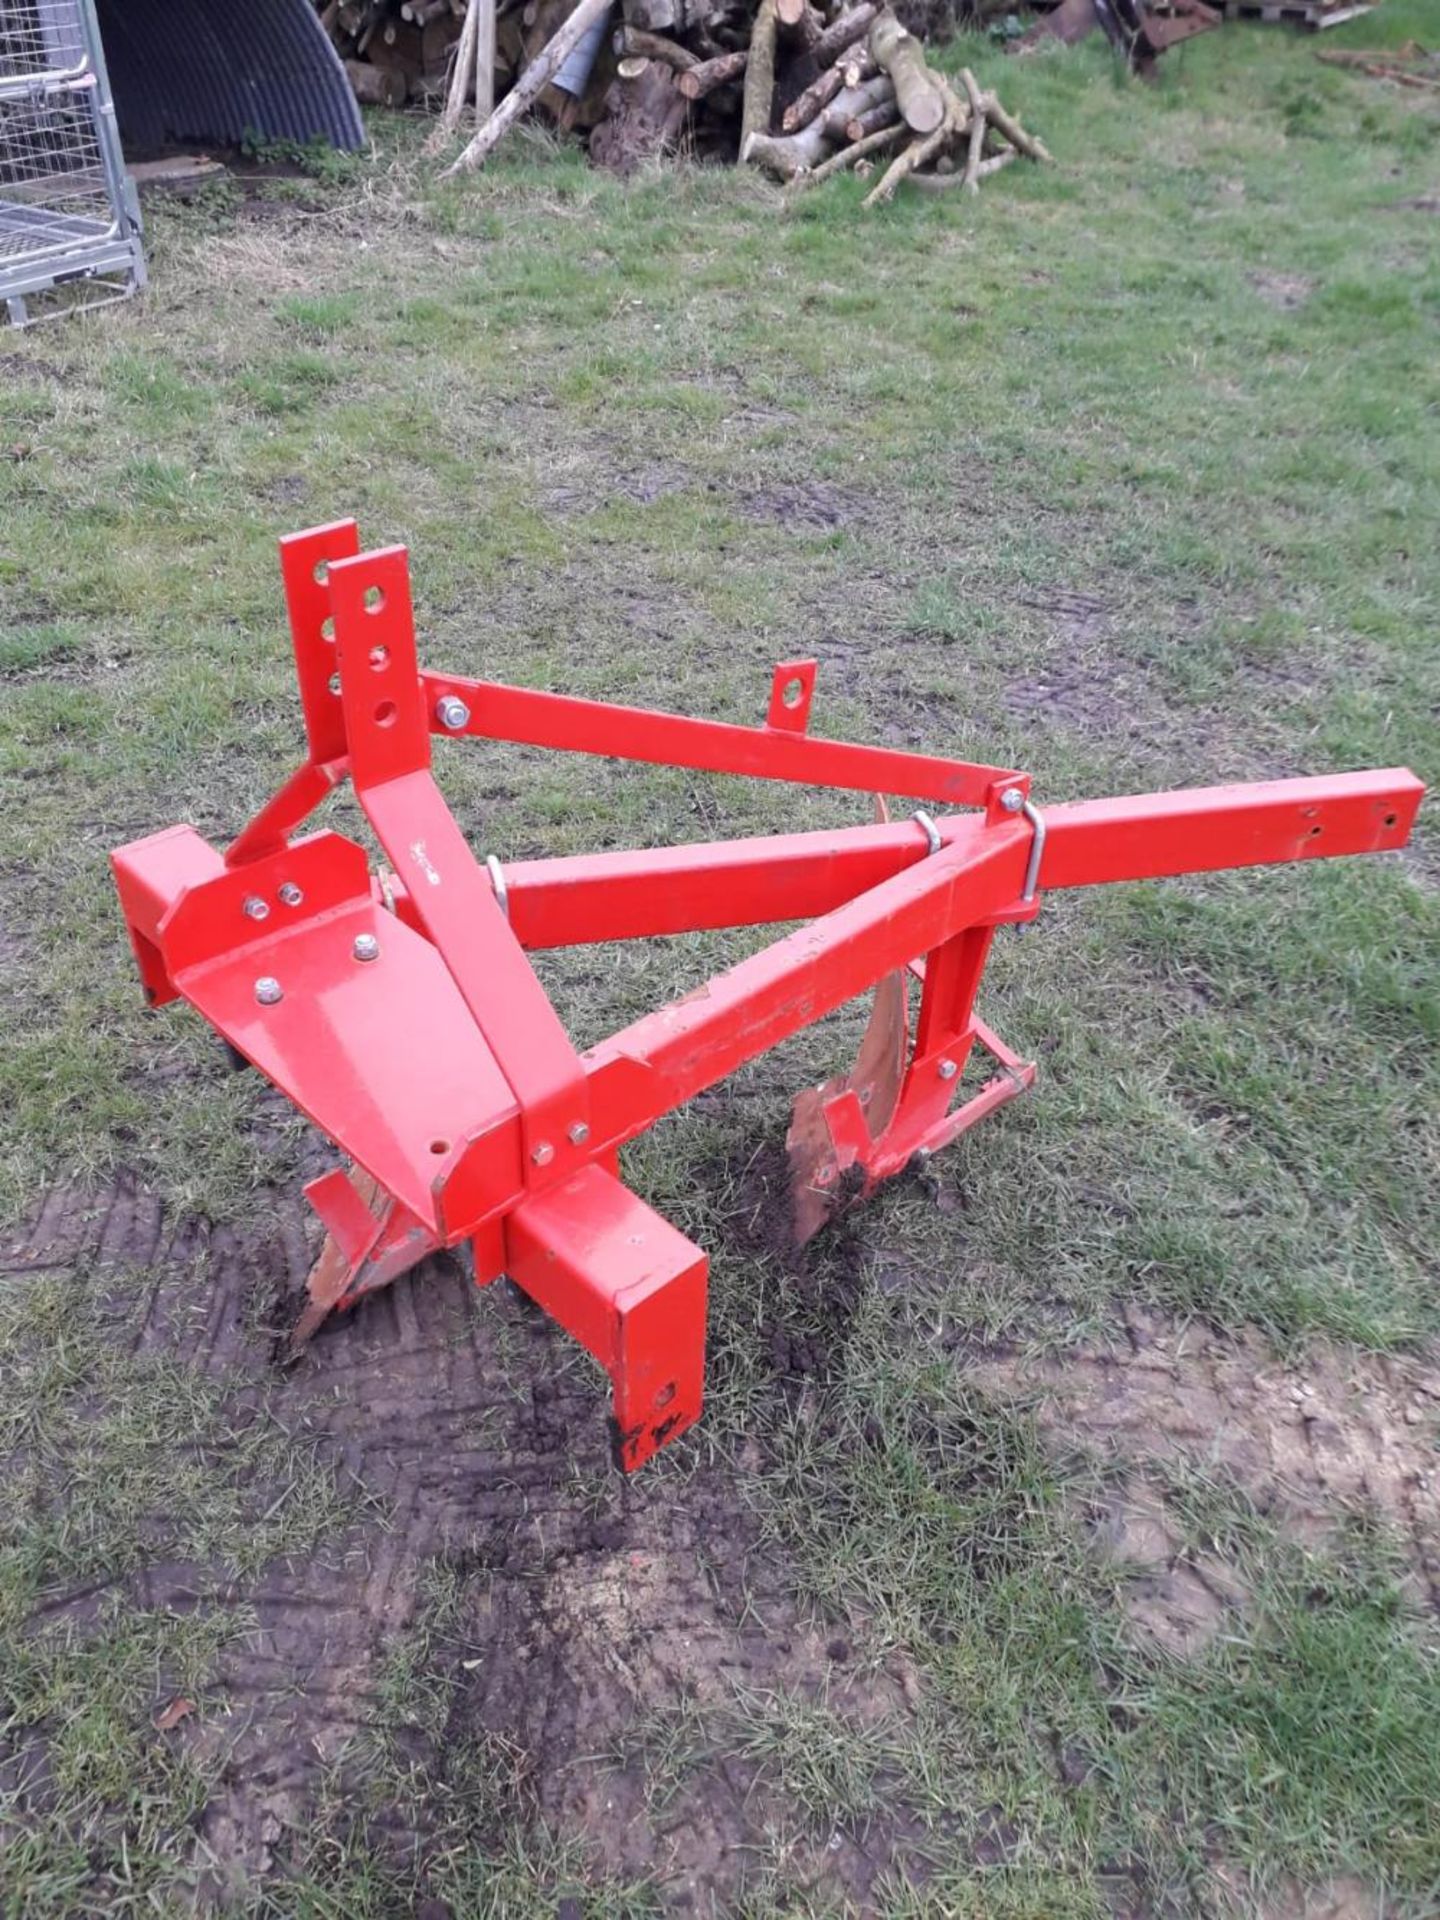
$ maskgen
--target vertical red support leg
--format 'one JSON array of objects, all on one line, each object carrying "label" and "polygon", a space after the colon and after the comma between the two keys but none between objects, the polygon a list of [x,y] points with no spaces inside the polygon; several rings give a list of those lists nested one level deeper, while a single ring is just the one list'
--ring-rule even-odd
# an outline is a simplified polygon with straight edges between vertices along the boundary
[{"label": "vertical red support leg", "polygon": [[506,1270],[519,1286],[602,1363],[612,1379],[618,1456],[624,1469],[633,1470],[700,1416],[703,1390],[707,1255],[609,1173],[593,1163],[523,1204],[506,1218]]}]

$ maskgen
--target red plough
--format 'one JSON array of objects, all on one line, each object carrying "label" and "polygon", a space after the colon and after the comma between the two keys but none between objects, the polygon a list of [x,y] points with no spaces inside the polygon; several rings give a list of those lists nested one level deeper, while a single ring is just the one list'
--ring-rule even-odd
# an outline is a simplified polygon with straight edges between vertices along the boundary
[{"label": "red plough", "polygon": [[[421,670],[417,658],[404,549],[360,553],[356,525],[345,522],[288,537],[280,551],[309,750],[305,761],[223,854],[183,825],[120,848],[112,861],[143,984],[154,1006],[182,997],[302,1109],[349,1161],[306,1188],[328,1234],[295,1339],[440,1248],[471,1242],[477,1282],[510,1277],[599,1360],[612,1378],[620,1462],[633,1469],[698,1419],[702,1400],[707,1256],[622,1183],[618,1151],[665,1113],[857,995],[879,989],[856,1070],[800,1097],[789,1138],[799,1237],[813,1233],[837,1204],[926,1157],[1029,1086],[1035,1075],[976,1015],[976,998],[996,929],[1035,918],[1043,891],[1401,847],[1424,790],[1403,768],[1037,808],[1024,772],[811,737],[814,661],[778,665],[763,727],[721,724]],[[501,865],[472,854],[431,775],[431,734],[495,740],[903,798],[937,808],[895,823]],[[581,1055],[572,1045],[526,954],[537,949],[796,920],[802,927]],[[348,774],[389,867],[375,873],[360,845],[332,831],[297,834],[317,805]],[[996,1071],[970,1099],[954,1099],[976,1047]],[[916,1031],[908,1034],[906,975],[920,981]]]}]

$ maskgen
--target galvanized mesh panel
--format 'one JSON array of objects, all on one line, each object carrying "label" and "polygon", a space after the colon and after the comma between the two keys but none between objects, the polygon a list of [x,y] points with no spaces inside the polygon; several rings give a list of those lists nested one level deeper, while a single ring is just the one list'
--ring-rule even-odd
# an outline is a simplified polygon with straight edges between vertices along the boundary
[{"label": "galvanized mesh panel", "polygon": [[120,274],[120,291],[132,290],[144,278],[137,222],[131,215],[112,114],[103,111],[109,100],[91,0],[9,0],[0,11],[0,296],[15,321],[31,318],[26,298],[87,278]]},{"label": "galvanized mesh panel", "polygon": [[82,16],[77,0],[7,0],[0,14],[0,82],[47,75],[53,78],[86,71],[89,55]]}]

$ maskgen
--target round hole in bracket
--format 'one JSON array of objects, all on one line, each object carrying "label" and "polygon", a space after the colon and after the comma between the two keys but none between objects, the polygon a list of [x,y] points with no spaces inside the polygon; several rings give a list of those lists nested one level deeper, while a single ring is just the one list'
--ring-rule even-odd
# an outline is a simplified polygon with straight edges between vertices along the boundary
[{"label": "round hole in bracket", "polygon": [[377,586],[371,586],[365,590],[364,599],[364,605],[367,612],[371,614],[377,614],[382,611],[385,605],[385,596],[382,590]]},{"label": "round hole in bracket", "polygon": [[330,676],[327,684],[329,692],[333,695],[339,696],[341,690],[339,673],[335,673]]},{"label": "round hole in bracket", "polygon": [[333,643],[335,638],[335,628],[333,616],[327,616],[322,622],[320,628],[320,635],[323,641]]},{"label": "round hole in bracket", "polygon": [[429,1146],[429,1150],[432,1155],[441,1156],[446,1154],[450,1151],[451,1143],[448,1139],[442,1138],[431,1139]]},{"label": "round hole in bracket", "polygon": [[1393,812],[1389,812],[1384,816],[1383,825],[1387,828],[1394,828],[1398,823],[1398,816]]},{"label": "round hole in bracket", "polygon": [[378,672],[382,671],[389,665],[390,659],[389,648],[380,643],[369,650],[369,663],[372,669]]},{"label": "round hole in bracket", "polygon": [[781,692],[782,704],[788,709],[794,709],[800,705],[804,694],[803,684],[799,677],[792,677],[783,686]]},{"label": "round hole in bracket", "polygon": [[1307,837],[1314,838],[1320,836],[1323,830],[1320,824],[1310,826]]},{"label": "round hole in bracket", "polygon": [[375,723],[382,727],[389,727],[394,724],[397,716],[397,709],[395,703],[391,701],[381,702],[375,709],[374,714]]},{"label": "round hole in bracket", "polygon": [[329,563],[327,559],[321,558],[315,564],[312,571],[315,582],[322,585],[326,583],[328,576]]}]

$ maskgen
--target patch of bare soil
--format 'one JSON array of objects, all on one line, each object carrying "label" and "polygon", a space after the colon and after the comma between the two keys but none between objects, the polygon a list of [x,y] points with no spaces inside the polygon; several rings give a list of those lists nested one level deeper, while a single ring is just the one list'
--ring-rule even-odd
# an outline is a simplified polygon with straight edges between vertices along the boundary
[{"label": "patch of bare soil", "polygon": [[587,514],[621,502],[645,507],[665,498],[685,491],[695,483],[696,476],[682,465],[664,463],[632,469],[607,468],[605,462],[582,459],[572,463],[576,471],[561,484],[548,486],[540,495],[540,503],[547,511],[563,516]]},{"label": "patch of bare soil", "polygon": [[63,379],[65,370],[57,364],[33,352],[0,352],[0,381],[33,382]]},{"label": "patch of bare soil", "polygon": [[1111,610],[1100,596],[1063,588],[1055,588],[1030,596],[1020,596],[1019,603],[1045,615],[1052,627],[1054,638],[1070,647],[1083,648],[1104,640],[1110,630]]},{"label": "patch of bare soil", "polygon": [[1164,1487],[1165,1466],[1197,1468],[1236,1482],[1260,1509],[1306,1546],[1321,1546],[1348,1518],[1361,1514],[1384,1521],[1406,1550],[1411,1596],[1424,1607],[1440,1607],[1440,1368],[1430,1361],[1317,1346],[1300,1366],[1277,1363],[1259,1334],[1229,1335],[1130,1306],[1122,1339],[1034,1363],[1009,1355],[980,1356],[971,1363],[978,1382],[1001,1394],[1037,1396],[1037,1418],[1058,1447],[1079,1441],[1097,1449],[1116,1470],[1111,1493],[1096,1520],[1096,1546],[1126,1572],[1126,1602],[1137,1626],[1175,1651],[1193,1652],[1247,1604],[1242,1578],[1217,1555],[1187,1549]]},{"label": "patch of bare soil", "polygon": [[1309,276],[1260,270],[1248,276],[1249,283],[1256,293],[1269,304],[1282,311],[1295,311],[1304,305],[1314,291],[1316,282]]},{"label": "patch of bare soil", "polygon": [[757,523],[788,528],[827,529],[845,526],[859,519],[866,508],[865,497],[856,491],[821,481],[806,482],[752,490],[740,496],[740,508],[745,517]]},{"label": "patch of bare soil", "polygon": [[[763,1767],[704,1747],[657,1792],[642,1721],[723,1711],[742,1692],[819,1702],[867,1727],[909,1711],[906,1689],[798,1612],[774,1548],[758,1558],[742,1489],[746,1462],[682,1474],[666,1465],[628,1481],[609,1468],[605,1383],[556,1328],[504,1283],[480,1293],[448,1258],[435,1261],[323,1330],[297,1370],[281,1374],[271,1362],[277,1324],[294,1309],[315,1240],[298,1202],[261,1195],[254,1230],[242,1235],[195,1220],[169,1221],[155,1199],[124,1182],[97,1198],[59,1190],[0,1258],[0,1286],[43,1273],[71,1274],[103,1303],[125,1276],[144,1275],[142,1307],[127,1333],[134,1350],[162,1353],[207,1375],[241,1414],[266,1413],[328,1451],[374,1508],[324,1552],[270,1564],[253,1582],[157,1556],[127,1582],[136,1605],[180,1611],[217,1606],[250,1609],[254,1628],[230,1645],[194,1715],[152,1737],[181,1743],[219,1783],[197,1821],[196,1858],[209,1903],[239,1905],[301,1850],[327,1773],[344,1783],[357,1737],[384,1733],[428,1769],[443,1802],[449,1770],[480,1749],[505,1759],[496,1815],[508,1828],[540,1817],[588,1846],[599,1868],[658,1876],[668,1902],[708,1910],[736,1899],[776,1830],[798,1833],[788,1865],[822,1896],[864,1903],[876,1875],[903,1865],[915,1823],[900,1804],[861,1830],[815,1835],[768,1783]],[[424,1574],[438,1555],[459,1575],[459,1605],[442,1638],[425,1652],[427,1691],[443,1690],[445,1726],[437,1739],[407,1724],[385,1686],[387,1661],[424,1610]],[[427,1844],[397,1804],[380,1817],[407,1858]],[[84,1630],[86,1594],[47,1602]],[[787,1353],[776,1374],[814,1363]]]},{"label": "patch of bare soil", "polygon": [[1345,1875],[1309,1890],[1286,1881],[1257,1907],[1244,1876],[1220,1866],[1215,1869],[1217,1880],[1234,1901],[1237,1910],[1254,1913],[1258,1920],[1385,1920],[1393,1910],[1383,1894],[1354,1876]]}]

